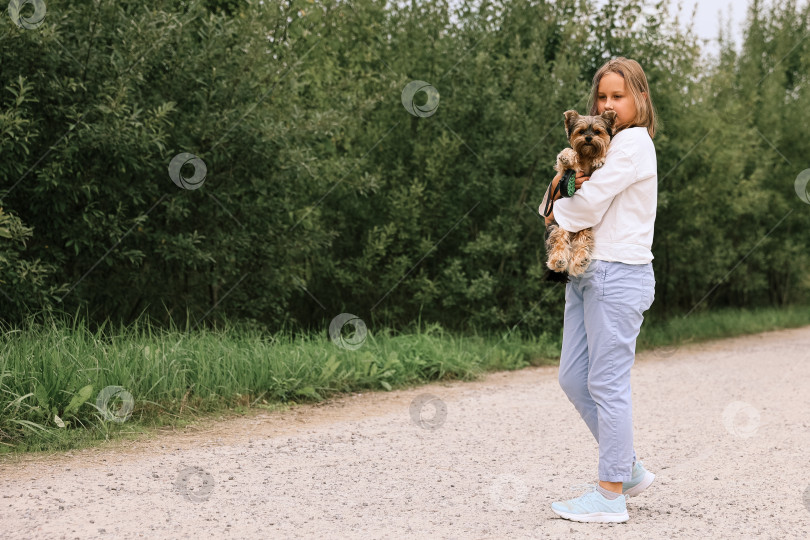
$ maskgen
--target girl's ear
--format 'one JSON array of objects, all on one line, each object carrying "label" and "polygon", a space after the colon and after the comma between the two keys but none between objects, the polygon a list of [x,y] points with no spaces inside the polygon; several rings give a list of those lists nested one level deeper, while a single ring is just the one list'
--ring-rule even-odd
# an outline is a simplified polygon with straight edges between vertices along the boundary
[{"label": "girl's ear", "polygon": [[580,115],[574,110],[569,110],[564,113],[564,120],[566,132],[569,139],[570,139],[572,129]]}]

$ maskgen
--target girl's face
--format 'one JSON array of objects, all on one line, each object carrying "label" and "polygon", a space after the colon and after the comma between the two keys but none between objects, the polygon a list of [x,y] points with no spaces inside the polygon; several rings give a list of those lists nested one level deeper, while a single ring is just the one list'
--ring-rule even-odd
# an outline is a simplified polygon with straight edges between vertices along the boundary
[{"label": "girl's face", "polygon": [[615,123],[616,127],[625,127],[631,125],[635,121],[636,115],[636,108],[635,103],[632,97],[626,90],[624,78],[620,75],[612,72],[608,72],[603,75],[598,86],[597,98],[598,114],[601,114],[607,110],[613,110],[618,114]]}]

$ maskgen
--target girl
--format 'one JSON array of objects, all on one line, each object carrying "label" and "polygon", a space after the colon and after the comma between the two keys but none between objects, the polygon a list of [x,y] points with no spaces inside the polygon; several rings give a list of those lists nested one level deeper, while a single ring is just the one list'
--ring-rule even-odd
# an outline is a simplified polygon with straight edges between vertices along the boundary
[{"label": "girl", "polygon": [[578,189],[572,197],[554,201],[553,210],[546,219],[546,226],[554,219],[565,231],[574,232],[593,226],[594,246],[592,261],[586,272],[566,283],[564,324],[559,376],[560,385],[586,423],[599,444],[598,485],[578,498],[552,503],[552,510],[563,518],[588,522],[623,522],[629,519],[626,506],[627,497],[637,495],[652,483],[654,476],[637,461],[633,444],[630,369],[634,362],[635,346],[645,312],[654,300],[654,277],[651,248],[657,203],[657,159],[652,139],[655,133],[656,117],[644,71],[636,61],[620,57],[604,64],[595,74],[590,99],[590,115],[598,115],[609,109],[617,113],[613,135],[604,165],[587,177],[579,175],[576,182]]}]

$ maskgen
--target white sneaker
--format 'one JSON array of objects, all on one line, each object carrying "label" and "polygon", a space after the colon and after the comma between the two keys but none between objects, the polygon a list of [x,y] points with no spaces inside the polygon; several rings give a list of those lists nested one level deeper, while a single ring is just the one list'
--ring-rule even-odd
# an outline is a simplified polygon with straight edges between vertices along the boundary
[{"label": "white sneaker", "polygon": [[626,506],[627,495],[622,495],[612,500],[605,498],[597,489],[597,485],[590,485],[591,489],[580,497],[563,501],[558,501],[551,504],[552,510],[562,518],[580,522],[600,522],[604,523],[629,521],[629,517]]},{"label": "white sneaker", "polygon": [[634,467],[633,467],[631,480],[627,482],[622,482],[622,494],[632,497],[636,496],[650,486],[656,476],[644,468],[641,461],[637,460]]}]

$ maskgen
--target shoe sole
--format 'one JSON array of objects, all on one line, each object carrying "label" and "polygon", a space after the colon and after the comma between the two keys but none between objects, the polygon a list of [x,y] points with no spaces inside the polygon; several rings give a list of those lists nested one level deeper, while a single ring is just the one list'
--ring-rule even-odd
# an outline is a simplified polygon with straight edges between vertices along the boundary
[{"label": "shoe sole", "polygon": [[656,475],[648,471],[647,471],[643,479],[636,485],[629,489],[622,494],[633,497],[639,494],[652,484]]},{"label": "shoe sole", "polygon": [[552,510],[562,518],[579,522],[601,522],[605,523],[624,522],[629,521],[629,515],[626,510],[624,513],[618,513],[596,512],[588,514],[574,514],[556,510],[553,507]]}]

